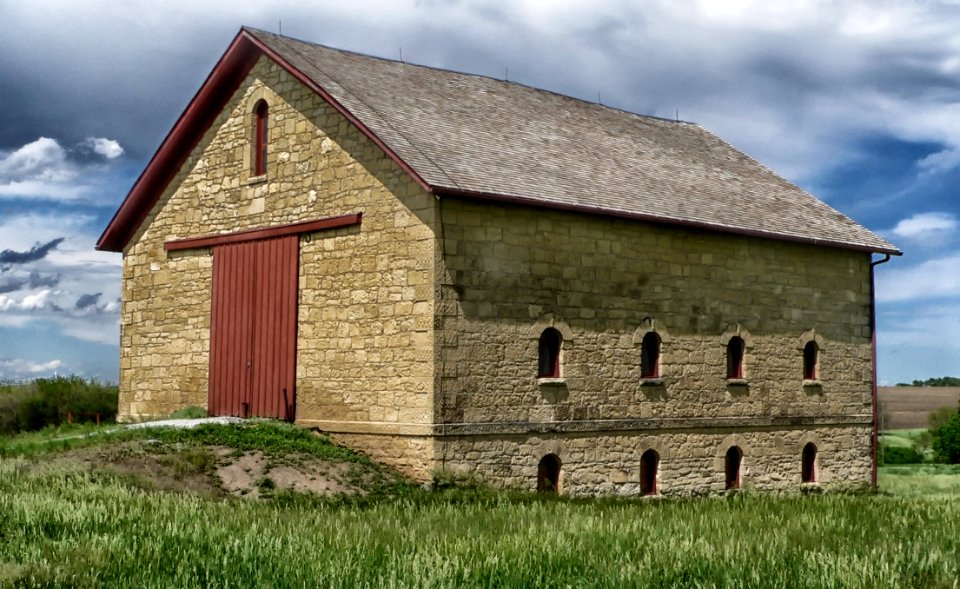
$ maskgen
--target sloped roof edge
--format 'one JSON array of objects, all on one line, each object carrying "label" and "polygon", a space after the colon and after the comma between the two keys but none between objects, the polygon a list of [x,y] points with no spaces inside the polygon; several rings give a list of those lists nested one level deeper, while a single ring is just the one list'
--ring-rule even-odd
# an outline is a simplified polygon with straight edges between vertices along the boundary
[{"label": "sloped roof edge", "polygon": [[651,214],[641,214],[633,212],[581,205],[567,204],[514,196],[441,188],[437,188],[435,192],[438,197],[456,197],[496,202],[601,216],[722,233],[769,239],[794,243],[800,243],[848,250],[901,256],[902,252],[896,248],[875,247],[851,242],[814,238],[801,235],[792,235],[779,232],[747,229],[690,220],[677,219]]},{"label": "sloped roof edge", "polygon": [[261,55],[265,54],[329,103],[382,149],[426,191],[432,192],[433,188],[423,180],[415,170],[395,154],[393,150],[327,92],[245,29],[242,27],[159,147],[135,183],[97,242],[96,250],[122,252],[145,219],[169,183]]}]

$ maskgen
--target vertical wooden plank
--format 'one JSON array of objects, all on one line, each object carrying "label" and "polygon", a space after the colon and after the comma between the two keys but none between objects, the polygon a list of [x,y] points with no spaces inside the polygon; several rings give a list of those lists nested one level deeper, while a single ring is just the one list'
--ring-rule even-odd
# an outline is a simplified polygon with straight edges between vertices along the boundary
[{"label": "vertical wooden plank", "polygon": [[222,338],[220,331],[222,320],[220,314],[222,313],[220,300],[222,291],[222,255],[218,254],[218,247],[213,252],[213,259],[212,280],[209,354],[208,369],[208,415],[219,415],[221,411],[219,393],[221,385],[219,381],[219,354]]}]

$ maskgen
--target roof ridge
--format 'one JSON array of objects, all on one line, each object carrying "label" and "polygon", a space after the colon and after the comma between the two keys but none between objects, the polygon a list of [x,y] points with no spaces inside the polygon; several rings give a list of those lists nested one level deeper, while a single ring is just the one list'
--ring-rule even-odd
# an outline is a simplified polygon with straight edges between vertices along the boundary
[{"label": "roof ridge", "polygon": [[436,66],[379,56],[352,50],[339,48],[290,36],[265,31],[252,27],[245,26],[241,28],[254,34],[267,35],[280,39],[288,40],[340,53],[397,64],[426,69],[433,71],[484,79],[552,95],[609,111],[622,113],[636,117],[673,124],[700,126],[697,122],[680,119],[673,119],[656,115],[635,112],[619,107],[589,100],[566,94],[558,91],[540,87],[514,80],[502,79],[489,75],[458,70],[445,67]]}]

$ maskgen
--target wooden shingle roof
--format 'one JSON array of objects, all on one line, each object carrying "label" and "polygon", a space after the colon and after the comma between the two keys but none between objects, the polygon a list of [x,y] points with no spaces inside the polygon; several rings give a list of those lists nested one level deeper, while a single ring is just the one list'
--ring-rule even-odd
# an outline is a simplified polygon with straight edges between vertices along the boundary
[{"label": "wooden shingle roof", "polygon": [[[515,202],[752,235],[882,253],[900,254],[895,246],[784,179],[696,124],[642,116],[519,84],[351,53],[244,27],[218,66],[229,61],[230,52],[252,51],[250,45],[276,61],[334,105],[397,160],[425,189],[437,193]],[[109,226],[97,247],[108,244]],[[252,64],[253,54],[234,61]]]}]

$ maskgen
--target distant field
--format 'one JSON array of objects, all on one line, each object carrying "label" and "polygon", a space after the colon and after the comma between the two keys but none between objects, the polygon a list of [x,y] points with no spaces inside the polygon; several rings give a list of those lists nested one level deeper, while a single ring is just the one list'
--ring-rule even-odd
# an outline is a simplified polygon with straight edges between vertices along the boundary
[{"label": "distant field", "polygon": [[878,387],[878,398],[881,406],[882,416],[886,429],[904,429],[925,428],[929,425],[927,420],[930,413],[942,407],[957,407],[960,400],[960,387]]},{"label": "distant field", "polygon": [[886,466],[879,468],[878,479],[878,485],[882,493],[900,497],[960,499],[960,465],[932,464]]},{"label": "distant field", "polygon": [[0,464],[0,586],[143,587],[304,587],[955,587],[960,574],[960,471],[887,466],[879,472],[884,495],[775,496],[753,495],[677,500],[571,500],[495,491],[467,486],[434,493],[401,484],[345,499],[322,499],[294,493],[278,493],[270,499],[208,498],[193,492],[160,491],[155,470],[148,486],[134,471],[121,474],[90,466],[104,456],[123,460],[132,452],[157,452],[156,465],[170,464],[170,477],[196,477],[209,470],[203,448],[225,447],[238,453],[257,440],[273,450],[277,469],[291,462],[278,458],[292,451],[363,466],[365,461],[286,429],[265,425],[269,429],[167,434],[156,432],[50,441],[42,433],[2,443]]}]

